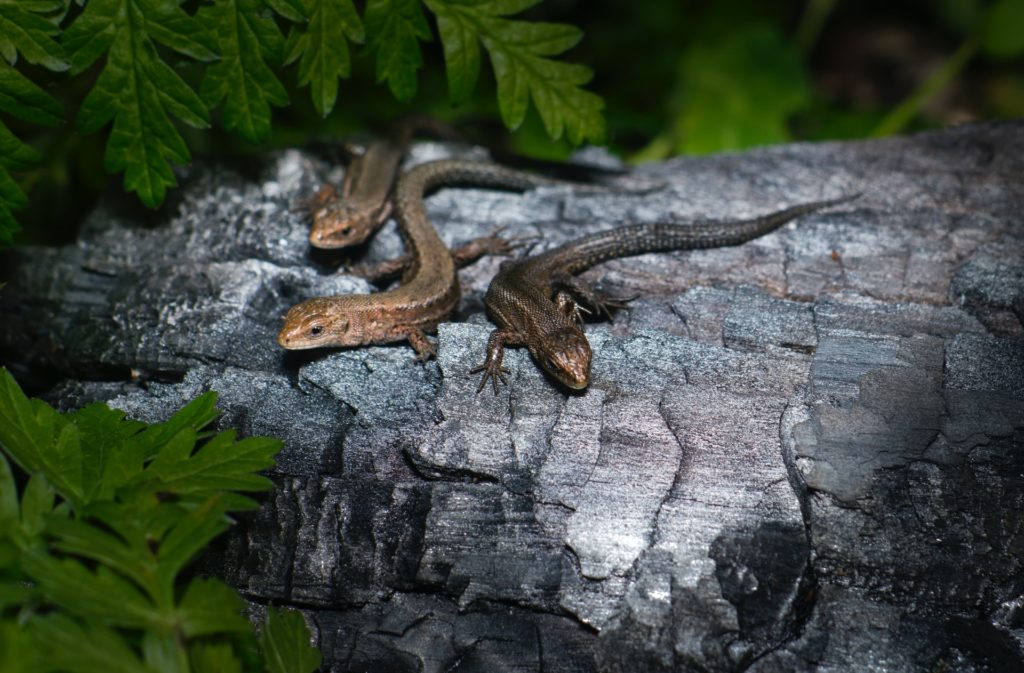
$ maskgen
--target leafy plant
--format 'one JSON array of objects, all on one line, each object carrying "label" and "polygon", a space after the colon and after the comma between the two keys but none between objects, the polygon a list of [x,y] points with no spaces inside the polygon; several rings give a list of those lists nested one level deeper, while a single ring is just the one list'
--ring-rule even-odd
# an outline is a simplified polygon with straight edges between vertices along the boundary
[{"label": "leafy plant", "polygon": [[[0,110],[20,119],[35,123],[50,125],[59,123],[64,118],[60,104],[51,96],[14,68],[20,54],[26,62],[59,72],[67,70],[70,66],[61,48],[53,39],[58,32],[53,13],[63,11],[63,2],[59,0],[27,2],[12,0],[0,0]],[[11,211],[24,207],[28,201],[26,196],[9,172],[28,168],[39,159],[39,154],[23,143],[0,120],[0,244],[9,243],[18,226]]]},{"label": "leafy plant", "polygon": [[[309,646],[310,633],[299,613],[269,610],[258,642],[237,592],[216,579],[182,577],[187,564],[232,523],[229,513],[256,508],[256,502],[241,493],[266,490],[272,483],[256,473],[271,466],[281,442],[266,438],[235,439],[233,430],[214,434],[203,430],[216,416],[216,393],[205,393],[163,423],[150,425],[126,419],[123,412],[97,404],[63,415],[41,401],[26,398],[8,371],[0,369],[0,576],[0,671],[280,671],[309,672],[319,667],[320,655]],[[17,477],[8,458],[21,469]]]},{"label": "leafy plant", "polygon": [[[210,126],[211,112],[221,107],[220,124],[251,142],[265,141],[271,131],[271,109],[289,104],[289,95],[280,78],[285,66],[296,65],[298,86],[308,86],[314,107],[321,116],[327,116],[337,103],[339,80],[351,76],[351,46],[360,44],[375,57],[377,78],[401,101],[410,100],[417,90],[417,72],[423,61],[420,44],[433,38],[420,0],[367,0],[362,19],[351,0],[221,0],[203,4],[193,17],[178,0],[78,0],[80,11],[67,0],[0,0],[0,110],[34,123],[57,124],[65,115],[58,102],[15,68],[19,53],[26,62],[57,72],[66,72],[87,87],[89,74],[98,66],[100,72],[74,116],[78,131],[92,134],[110,125],[104,160],[108,173],[124,172],[123,185],[151,208],[159,205],[176,180],[171,166],[190,162],[190,151],[174,120],[200,130]],[[480,64],[479,43],[489,53],[494,70],[502,119],[510,129],[521,125],[531,98],[551,138],[566,136],[574,143],[600,140],[604,132],[601,98],[581,88],[592,77],[589,69],[551,59],[577,44],[582,34],[571,26],[508,19],[542,0],[425,0],[426,8],[437,17],[453,103],[463,103],[476,84]],[[0,124],[0,243],[9,242],[17,226],[11,211],[26,205],[26,197],[9,172],[25,170],[39,157],[6,127]],[[198,92],[185,74],[199,72]],[[180,60],[172,66],[165,58],[170,53]]]},{"label": "leafy plant", "polygon": [[788,137],[787,121],[792,114],[807,104],[809,96],[805,73],[794,49],[770,26],[755,24],[737,30],[728,39],[714,43],[695,42],[684,54],[679,65],[680,86],[673,94],[671,104],[674,121],[647,148],[641,158],[657,158],[680,153],[705,153],[724,149],[786,141]]}]

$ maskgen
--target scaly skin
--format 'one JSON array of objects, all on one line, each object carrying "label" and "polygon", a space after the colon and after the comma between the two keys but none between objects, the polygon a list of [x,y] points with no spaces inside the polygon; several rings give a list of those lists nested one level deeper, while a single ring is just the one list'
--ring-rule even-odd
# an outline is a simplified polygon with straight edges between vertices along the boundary
[{"label": "scaly skin", "polygon": [[734,246],[771,232],[794,218],[853,199],[854,195],[836,199],[803,204],[753,219],[734,221],[699,221],[688,224],[660,223],[630,225],[588,235],[531,258],[504,262],[489,287],[484,299],[488,312],[498,327],[489,336],[485,362],[471,373],[484,372],[477,392],[490,380],[497,395],[499,379],[506,384],[502,362],[505,345],[525,345],[541,368],[569,389],[583,389],[589,384],[592,352],[581,326],[578,299],[595,310],[606,313],[617,304],[573,276],[605,260],[649,252]]},{"label": "scaly skin", "polygon": [[340,196],[332,186],[323,187],[314,198],[312,210],[313,223],[309,237],[310,244],[317,248],[337,249],[361,244],[387,220],[391,210],[390,196],[407,143],[407,134],[402,134],[402,140],[396,142],[388,139],[373,141],[362,154],[352,159],[347,168]]},{"label": "scaly skin", "polygon": [[[309,237],[310,244],[317,248],[338,249],[362,244],[386,222],[392,211],[391,193],[398,175],[400,164],[414,136],[425,135],[445,140],[463,140],[462,134],[452,126],[426,116],[412,115],[395,124],[389,138],[372,141],[364,152],[353,158],[348,165],[340,194],[331,184],[320,189],[308,205],[313,225]],[[590,179],[597,175],[617,175],[623,171],[593,166],[583,167],[514,155],[491,149],[491,154],[506,162],[513,162],[537,169],[564,173],[573,179]],[[483,254],[490,254],[490,240],[481,240],[453,250],[457,265],[468,264]],[[360,268],[372,277],[385,277],[408,265],[408,260],[404,259],[378,269],[370,267]]]},{"label": "scaly skin", "polygon": [[290,308],[278,337],[279,344],[286,349],[306,349],[333,346],[353,346],[386,343],[407,339],[423,360],[435,354],[435,348],[425,336],[456,307],[459,297],[459,287],[453,257],[427,218],[423,198],[428,191],[447,184],[468,184],[520,190],[555,182],[549,179],[487,163],[452,160],[441,160],[418,165],[400,177],[394,198],[396,217],[412,259],[399,288],[372,294],[313,298]]}]

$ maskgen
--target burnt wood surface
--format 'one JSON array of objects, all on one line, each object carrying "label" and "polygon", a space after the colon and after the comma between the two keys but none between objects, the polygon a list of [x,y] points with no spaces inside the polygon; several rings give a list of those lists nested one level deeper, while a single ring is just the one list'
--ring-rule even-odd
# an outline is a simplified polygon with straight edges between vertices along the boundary
[{"label": "burnt wood surface", "polygon": [[[407,345],[287,354],[274,341],[284,311],[307,296],[373,290],[362,280],[334,272],[334,264],[386,258],[402,250],[392,223],[367,247],[345,258],[309,250],[308,225],[291,207],[325,178],[340,182],[343,169],[297,149],[275,154],[249,174],[207,162],[182,173],[175,201],[145,219],[112,194],[90,216],[77,244],[61,248],[17,248],[2,255],[0,356],[24,385],[66,409],[102,399],[142,420],[160,420],[207,388],[220,392],[221,426],[286,440],[273,477],[278,487],[205,558],[201,571],[225,577],[258,609],[267,602],[300,607],[313,627],[329,671],[578,673],[594,671],[1004,671],[1024,668],[1024,122],[975,125],[886,140],[789,145],[646,165],[613,182],[637,192],[546,187],[523,195],[475,189],[446,189],[428,199],[428,213],[452,244],[505,225],[507,235],[539,237],[537,251],[610,226],[663,219],[748,217],[805,201],[863,192],[859,200],[804,218],[743,247],[639,256],[602,264],[584,276],[615,296],[633,298],[611,321],[587,324],[594,353],[592,384],[583,394],[569,394],[544,377],[522,349],[509,350],[510,384],[498,395],[475,392],[489,329],[480,300],[500,260],[486,259],[461,272],[464,294],[459,314],[439,329],[439,359],[422,366]],[[409,162],[476,152],[448,145],[420,144]]]}]

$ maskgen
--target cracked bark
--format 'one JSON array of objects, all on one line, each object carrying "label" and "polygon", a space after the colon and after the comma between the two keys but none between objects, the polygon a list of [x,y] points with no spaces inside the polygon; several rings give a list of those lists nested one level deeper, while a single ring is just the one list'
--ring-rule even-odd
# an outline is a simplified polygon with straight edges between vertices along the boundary
[{"label": "cracked bark", "polygon": [[[197,165],[183,181],[181,204],[155,227],[123,220],[112,196],[92,214],[78,244],[57,250],[21,249],[5,253],[0,356],[22,380],[65,409],[103,399],[144,420],[158,420],[204,389],[221,392],[222,425],[285,438],[272,495],[207,557],[203,570],[227,578],[253,602],[299,605],[316,624],[328,671],[696,671],[1001,670],[1024,665],[1024,479],[1024,181],[1024,123],[977,125],[884,141],[792,145],[643,166],[626,183],[667,185],[645,195],[547,190],[522,195],[447,189],[430,198],[427,210],[450,244],[506,224],[510,237],[540,233],[546,247],[619,223],[694,216],[745,217],[806,200],[861,190],[857,203],[810,216],[743,247],[618,259],[586,274],[616,296],[639,296],[609,324],[587,325],[594,352],[593,385],[582,396],[555,389],[520,348],[507,351],[511,390],[478,396],[468,370],[481,359],[488,329],[480,310],[482,293],[499,260],[484,260],[461,272],[465,298],[456,323],[441,326],[439,360],[422,366],[404,345],[329,352],[281,353],[272,341],[284,309],[307,296],[371,289],[308,256],[305,224],[289,211],[290,202],[316,185],[319,159],[293,150],[269,157],[259,178],[245,179],[220,168]],[[397,256],[400,242],[390,224],[356,262]],[[418,145],[414,161],[447,153],[445,145]]]}]

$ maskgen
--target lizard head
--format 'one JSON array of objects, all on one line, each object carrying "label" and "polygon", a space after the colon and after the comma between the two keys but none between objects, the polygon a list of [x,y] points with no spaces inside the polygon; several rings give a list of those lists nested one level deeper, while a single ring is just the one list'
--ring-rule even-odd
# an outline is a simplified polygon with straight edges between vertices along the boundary
[{"label": "lizard head", "polygon": [[584,334],[576,325],[557,329],[545,335],[544,339],[530,348],[532,356],[544,370],[565,386],[577,390],[585,388],[589,383],[592,353],[591,348]]},{"label": "lizard head", "polygon": [[357,245],[365,241],[373,232],[381,221],[381,204],[367,202],[350,196],[346,198],[336,200],[313,211],[312,216],[313,223],[309,237],[310,244],[318,248],[336,249]]},{"label": "lizard head", "polygon": [[346,297],[326,297],[307,300],[291,308],[285,316],[285,322],[278,336],[278,343],[286,349],[295,350],[334,346],[349,346],[364,344],[362,326],[357,312],[346,310],[342,302]]}]

